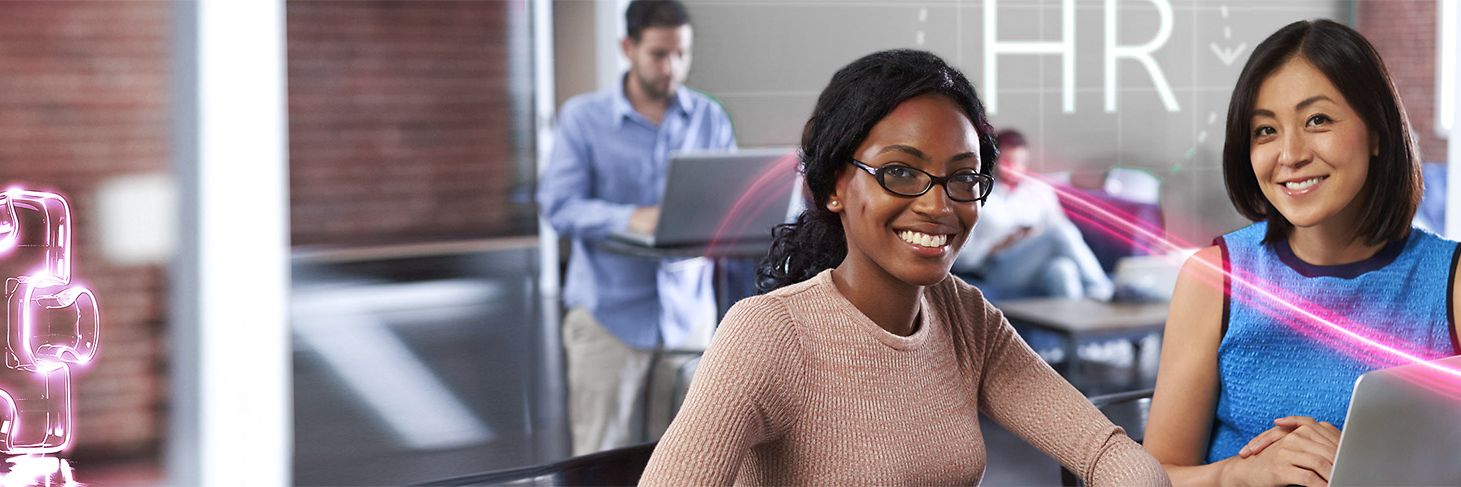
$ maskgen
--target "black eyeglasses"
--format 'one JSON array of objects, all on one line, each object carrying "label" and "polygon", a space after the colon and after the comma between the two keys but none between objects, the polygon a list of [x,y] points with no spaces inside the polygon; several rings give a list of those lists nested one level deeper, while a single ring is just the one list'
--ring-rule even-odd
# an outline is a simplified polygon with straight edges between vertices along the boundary
[{"label": "black eyeglasses", "polygon": [[994,181],[992,176],[969,169],[958,170],[948,176],[940,177],[904,164],[892,163],[876,168],[857,160],[851,159],[854,165],[874,176],[883,188],[893,194],[905,197],[918,197],[930,190],[935,184],[943,186],[946,194],[951,200],[958,202],[983,202],[991,191]]}]

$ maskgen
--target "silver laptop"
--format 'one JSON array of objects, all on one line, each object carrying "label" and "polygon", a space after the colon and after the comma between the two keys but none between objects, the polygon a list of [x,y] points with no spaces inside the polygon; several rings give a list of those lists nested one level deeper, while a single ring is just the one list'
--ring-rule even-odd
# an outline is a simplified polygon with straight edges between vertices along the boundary
[{"label": "silver laptop", "polygon": [[1461,356],[1437,360],[1429,363],[1453,372],[1440,371],[1425,364],[1415,364],[1369,372],[1357,379],[1330,479],[1330,486],[1461,485]]},{"label": "silver laptop", "polygon": [[611,238],[636,245],[659,248],[700,245],[712,242],[770,241],[772,227],[786,221],[798,181],[796,153],[792,148],[750,149],[731,152],[678,154],[671,157],[658,220],[653,235],[624,231],[613,234]]}]

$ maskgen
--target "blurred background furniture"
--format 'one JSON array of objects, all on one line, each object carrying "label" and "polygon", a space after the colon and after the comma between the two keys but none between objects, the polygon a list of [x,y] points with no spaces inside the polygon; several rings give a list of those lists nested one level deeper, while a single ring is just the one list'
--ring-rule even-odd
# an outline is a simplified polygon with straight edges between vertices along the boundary
[{"label": "blurred background furniture", "polygon": [[1067,379],[1088,394],[1101,388],[1081,382],[1081,361],[1079,349],[1082,344],[1100,341],[1119,340],[1130,341],[1132,349],[1132,373],[1139,374],[1144,338],[1153,335],[1160,335],[1167,319],[1168,301],[1142,302],[1102,302],[1088,299],[1076,300],[1061,298],[1035,298],[994,303],[1017,329],[1033,329],[1055,334],[1061,340],[1063,371]]}]

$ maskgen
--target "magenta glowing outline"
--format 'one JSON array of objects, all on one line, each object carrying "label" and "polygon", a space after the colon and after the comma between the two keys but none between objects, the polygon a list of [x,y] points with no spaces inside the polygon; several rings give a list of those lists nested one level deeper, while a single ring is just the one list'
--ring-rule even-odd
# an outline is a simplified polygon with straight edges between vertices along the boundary
[{"label": "magenta glowing outline", "polygon": [[[1380,352],[1391,358],[1389,365],[1415,363],[1442,375],[1433,381],[1448,380],[1453,382],[1461,378],[1461,370],[1433,363],[1402,348],[1410,348],[1399,344],[1398,340],[1370,330],[1355,331],[1363,327],[1350,323],[1337,324],[1338,314],[1321,308],[1314,312],[1295,302],[1314,308],[1320,308],[1295,296],[1281,297],[1273,285],[1264,285],[1259,278],[1225,270],[1220,266],[1198,258],[1198,264],[1257,294],[1261,298],[1250,303],[1284,324],[1307,336],[1318,339],[1330,337],[1330,347],[1373,364],[1386,366],[1386,361],[1363,352]],[[1177,238],[1170,239],[1157,234],[1155,230],[1143,224],[1134,223],[1140,220],[1093,198],[1065,189],[1034,173],[1022,172],[1017,174],[1027,181],[1047,186],[1056,192],[1063,204],[1072,204],[1077,219],[1091,224],[1104,234],[1138,246],[1154,254],[1173,252],[1196,247]],[[1319,314],[1336,316],[1333,321]],[[1206,282],[1221,287],[1222,283]]]},{"label": "magenta glowing outline", "polygon": [[0,453],[27,455],[54,453],[67,449],[72,443],[74,429],[71,378],[73,367],[87,366],[95,357],[99,346],[100,318],[96,298],[88,288],[72,282],[70,209],[64,198],[55,193],[12,188],[0,194],[0,269],[5,278],[7,331],[4,346],[5,367],[0,372]]}]

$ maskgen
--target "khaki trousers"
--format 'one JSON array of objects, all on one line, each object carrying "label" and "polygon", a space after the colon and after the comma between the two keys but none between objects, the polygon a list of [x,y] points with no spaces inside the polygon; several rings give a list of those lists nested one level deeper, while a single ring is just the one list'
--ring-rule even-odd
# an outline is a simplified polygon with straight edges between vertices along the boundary
[{"label": "khaki trousers", "polygon": [[643,404],[645,382],[654,353],[648,350],[638,350],[626,345],[605,328],[587,310],[576,308],[568,312],[563,321],[563,337],[568,366],[569,412],[574,456],[635,444],[643,441]]}]

